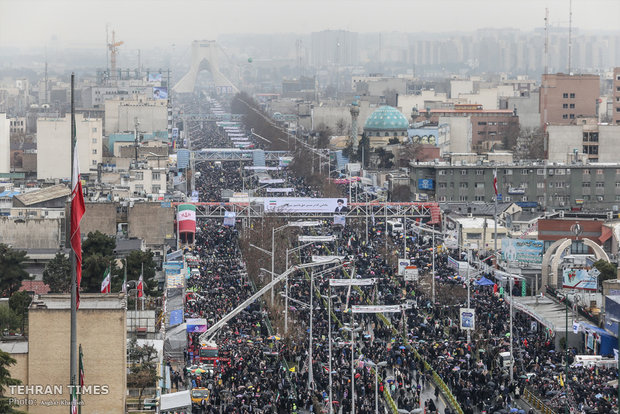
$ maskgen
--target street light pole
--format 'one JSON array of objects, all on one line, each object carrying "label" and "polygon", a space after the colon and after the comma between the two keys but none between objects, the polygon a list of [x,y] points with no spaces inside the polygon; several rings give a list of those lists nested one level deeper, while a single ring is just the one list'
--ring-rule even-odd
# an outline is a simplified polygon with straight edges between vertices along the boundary
[{"label": "street light pole", "polygon": [[435,302],[435,234],[433,231],[432,236],[432,250],[433,248],[432,255],[432,297],[433,305]]},{"label": "street light pole", "polygon": [[308,391],[312,390],[313,376],[313,292],[314,286],[313,279],[314,275],[314,271],[312,268],[311,274],[310,297],[310,319],[309,342],[309,364],[308,387]]},{"label": "street light pole", "polygon": [[[275,227],[272,227],[272,235],[271,256],[271,281],[273,281],[275,269]],[[274,299],[274,290],[272,286],[271,291],[271,303],[273,307]]]},{"label": "street light pole", "polygon": [[329,296],[328,301],[328,330],[329,352],[329,361],[328,365],[329,371],[329,414],[333,414],[333,406],[332,383],[332,339],[331,330],[332,332],[331,325],[331,285],[330,283],[328,292]]},{"label": "street light pole", "polygon": [[510,299],[511,297],[510,304],[510,359],[511,357],[510,364],[510,384],[513,384],[514,377],[513,368],[514,361],[513,350],[513,305],[514,299],[512,290],[514,285],[513,279],[511,276],[510,281]]},{"label": "street light pole", "polygon": [[[469,309],[471,308],[470,303],[470,250],[470,246],[468,243],[467,250],[467,308]],[[469,345],[471,342],[471,331],[469,328],[467,331],[467,344]]]},{"label": "street light pole", "polygon": [[351,367],[351,389],[352,413],[355,413],[355,380],[354,373],[355,375],[354,358],[354,314],[351,309]]},{"label": "street light pole", "polygon": [[[288,275],[285,280],[285,316],[284,327],[285,335],[288,331],[288,302],[289,292]],[[286,252],[286,267],[288,270],[289,266],[289,250],[287,247]]]}]

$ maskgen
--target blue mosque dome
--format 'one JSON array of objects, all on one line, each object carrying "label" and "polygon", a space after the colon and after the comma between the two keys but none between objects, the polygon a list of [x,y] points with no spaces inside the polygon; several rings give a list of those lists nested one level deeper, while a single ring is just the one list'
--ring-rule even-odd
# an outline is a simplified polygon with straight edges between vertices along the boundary
[{"label": "blue mosque dome", "polygon": [[406,117],[399,111],[395,108],[390,106],[381,106],[372,113],[367,119],[364,125],[364,129],[370,131],[400,131],[407,130],[409,126],[409,123]]}]

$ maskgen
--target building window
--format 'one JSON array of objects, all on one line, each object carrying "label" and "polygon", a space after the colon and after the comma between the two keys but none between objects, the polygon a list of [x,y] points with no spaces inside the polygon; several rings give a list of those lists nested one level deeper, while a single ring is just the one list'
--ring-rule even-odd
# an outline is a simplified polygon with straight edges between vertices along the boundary
[{"label": "building window", "polygon": [[153,172],[152,175],[152,180],[160,180],[160,173],[158,172]]},{"label": "building window", "polygon": [[568,98],[568,93],[563,93],[563,96],[562,97],[566,99]]},{"label": "building window", "polygon": [[505,198],[504,196],[504,201],[507,202],[511,202],[512,200],[511,201],[511,196],[506,196]]},{"label": "building window", "polygon": [[590,175],[590,170],[588,169],[584,169],[583,171],[583,175]]},{"label": "building window", "polygon": [[604,172],[603,169],[597,169],[596,172],[597,175],[603,175]]},{"label": "building window", "polygon": [[575,93],[570,93],[570,98],[573,99],[575,98]]},{"label": "building window", "polygon": [[615,185],[616,188],[620,188],[620,182],[616,182]]},{"label": "building window", "polygon": [[596,182],[596,188],[604,188],[604,182]]},{"label": "building window", "polygon": [[544,189],[544,182],[537,182],[537,188],[540,189]]},{"label": "building window", "polygon": [[142,184],[139,184],[135,185],[135,190],[136,192],[140,192],[143,191],[143,186]]},{"label": "building window", "polygon": [[485,201],[485,200],[484,196],[474,196],[474,201]]},{"label": "building window", "polygon": [[482,238],[482,233],[466,233],[466,238],[470,240],[481,240]]},{"label": "building window", "polygon": [[564,175],[566,174],[566,170],[564,169],[556,169],[555,172],[556,175]]},{"label": "building window", "polygon": [[564,182],[562,181],[557,181],[559,182],[555,182],[555,187],[558,188],[563,188],[564,186]]},{"label": "building window", "polygon": [[446,196],[440,196],[437,198],[439,202],[445,202],[446,200]]},{"label": "building window", "polygon": [[439,170],[438,172],[438,176],[439,175],[441,176],[446,175],[446,170]]},{"label": "building window", "polygon": [[563,110],[564,109],[568,109],[568,103],[567,105],[566,103],[562,105]]},{"label": "building window", "polygon": [[92,143],[97,143],[97,138],[92,138]]},{"label": "building window", "polygon": [[569,117],[571,119],[575,119],[575,114],[570,114]]},{"label": "building window", "polygon": [[152,193],[159,194],[161,187],[158,185],[153,185],[152,188]]},{"label": "building window", "polygon": [[468,183],[464,182],[462,182],[459,184],[459,188],[468,188]]},{"label": "building window", "polygon": [[454,188],[454,182],[450,182],[450,188]]},{"label": "building window", "polygon": [[544,169],[537,169],[537,175],[545,175],[545,173]]},{"label": "building window", "polygon": [[467,175],[467,170],[461,170],[461,175]]},{"label": "building window", "polygon": [[528,170],[526,169],[522,169],[521,173],[523,174],[521,175],[526,175],[528,174]]},{"label": "building window", "polygon": [[459,201],[468,201],[468,197],[466,196],[460,196],[459,199]]},{"label": "building window", "polygon": [[96,155],[97,153],[97,149],[93,149],[92,152],[93,155]]},{"label": "building window", "polygon": [[482,170],[476,170],[476,175],[483,175],[484,173],[484,171]]},{"label": "building window", "polygon": [[586,181],[582,182],[582,187],[585,188],[590,188],[591,184],[590,182],[584,182]]},{"label": "building window", "polygon": [[143,172],[136,172],[135,175],[135,179],[138,180],[143,180]]},{"label": "building window", "polygon": [[513,171],[512,169],[505,169],[504,172],[505,175],[512,175]]},{"label": "building window", "polygon": [[569,109],[574,109],[575,108],[575,104],[571,103],[569,107],[571,108]]},{"label": "building window", "polygon": [[92,160],[92,165],[97,165],[97,160]]},{"label": "building window", "polygon": [[475,188],[480,189],[484,189],[484,183],[475,183]]},{"label": "building window", "polygon": [[93,133],[97,132],[97,127],[93,127],[92,130]]},{"label": "building window", "polygon": [[443,189],[445,189],[447,187],[446,183],[445,183],[441,182],[443,183],[438,183],[438,188]]},{"label": "building window", "polygon": [[620,201],[620,195],[616,195],[615,197],[615,201]]},{"label": "building window", "polygon": [[487,122],[478,122],[478,125],[483,126],[483,125],[487,125]]}]

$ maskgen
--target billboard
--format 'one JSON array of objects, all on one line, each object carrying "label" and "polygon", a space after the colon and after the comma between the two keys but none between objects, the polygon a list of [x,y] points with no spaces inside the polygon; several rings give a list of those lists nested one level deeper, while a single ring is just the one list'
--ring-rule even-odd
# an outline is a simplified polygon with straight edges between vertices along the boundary
[{"label": "billboard", "polygon": [[266,198],[264,201],[264,209],[266,213],[275,212],[315,213],[336,213],[348,211],[347,202],[347,198],[312,198],[277,197],[273,198]]},{"label": "billboard", "polygon": [[345,256],[327,255],[323,256],[313,255],[312,258],[312,262],[315,263],[328,262],[332,260],[340,260],[341,262],[344,260]]},{"label": "billboard", "polygon": [[401,258],[399,258],[398,261],[398,274],[399,276],[403,276],[405,271],[405,268],[411,264],[409,259]]},{"label": "billboard", "polygon": [[434,183],[433,179],[418,179],[418,189],[425,190],[433,190],[434,188]]},{"label": "billboard", "polygon": [[171,310],[170,313],[169,322],[169,326],[177,325],[183,323],[183,319],[184,313],[183,309],[180,309],[176,310]]},{"label": "billboard", "polygon": [[206,319],[202,318],[189,318],[187,319],[186,320],[186,328],[187,332],[206,332],[207,327],[207,323]]},{"label": "billboard", "polygon": [[162,80],[162,74],[160,73],[148,73],[148,77],[147,81],[150,82],[161,82]]},{"label": "billboard", "polygon": [[575,289],[590,290],[597,290],[597,277],[595,272],[589,272],[585,269],[563,269],[563,288]]},{"label": "billboard", "polygon": [[178,229],[179,233],[189,232],[194,234],[196,231],[196,206],[189,204],[182,204],[178,206],[177,222],[178,220]]},{"label": "billboard", "polygon": [[404,280],[407,281],[417,281],[419,277],[419,270],[417,266],[409,265],[411,266],[406,266],[404,270]]},{"label": "billboard", "polygon": [[471,308],[460,308],[460,330],[475,330],[475,309]]},{"label": "billboard", "polygon": [[509,262],[517,262],[531,264],[542,264],[544,241],[540,240],[514,239],[504,238],[501,240],[502,258],[503,260]]},{"label": "billboard", "polygon": [[167,87],[153,87],[153,99],[168,99],[168,92]]},{"label": "billboard", "polygon": [[225,214],[223,224],[225,226],[235,226],[236,218],[236,212],[226,211]]}]

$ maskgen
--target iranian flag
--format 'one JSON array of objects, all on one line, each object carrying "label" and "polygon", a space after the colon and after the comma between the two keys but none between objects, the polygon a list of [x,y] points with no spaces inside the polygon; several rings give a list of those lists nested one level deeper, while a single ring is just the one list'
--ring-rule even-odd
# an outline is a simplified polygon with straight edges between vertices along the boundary
[{"label": "iranian flag", "polygon": [[189,204],[182,204],[178,206],[178,215],[177,217],[179,233],[195,233],[196,229],[196,206]]},{"label": "iranian flag", "polygon": [[138,297],[143,297],[143,277],[141,274],[137,285],[137,286],[138,294],[137,292]]},{"label": "iranian flag", "polygon": [[101,285],[101,293],[111,293],[111,281],[110,268],[108,267],[105,272],[104,274],[104,278]]},{"label": "iranian flag", "polygon": [[79,298],[82,272],[82,259],[81,240],[80,223],[85,211],[85,204],[83,196],[80,173],[79,170],[77,140],[74,147],[74,154],[72,180],[71,207],[71,219],[70,240],[71,246],[75,254],[76,264],[76,282],[77,286],[76,303],[76,309],[79,309],[80,297]]}]

